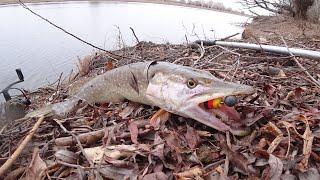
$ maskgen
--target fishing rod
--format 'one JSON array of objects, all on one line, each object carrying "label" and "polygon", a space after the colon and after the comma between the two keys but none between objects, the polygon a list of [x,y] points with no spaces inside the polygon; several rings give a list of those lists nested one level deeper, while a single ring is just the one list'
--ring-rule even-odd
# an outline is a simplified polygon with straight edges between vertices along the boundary
[{"label": "fishing rod", "polygon": [[198,40],[194,42],[198,44],[204,43],[202,44],[205,46],[210,46],[217,45],[235,48],[240,48],[256,50],[262,50],[267,52],[283,54],[287,55],[291,55],[308,58],[314,59],[318,61],[320,61],[320,51],[309,50],[297,48],[290,48],[282,46],[263,45],[257,44],[248,43],[236,42],[227,41],[211,40],[213,41],[205,40]]},{"label": "fishing rod", "polygon": [[17,88],[15,88],[11,87],[19,83],[24,82],[24,76],[21,70],[22,69],[17,69],[15,70],[19,80],[12,83],[7,86],[7,87],[0,91],[0,95],[2,93],[4,97],[7,102],[11,100],[12,98],[10,94],[9,95],[9,90],[14,89],[18,90],[22,93],[26,100],[23,102],[27,105],[30,105],[31,103],[29,99],[28,99],[26,95],[21,89]]}]

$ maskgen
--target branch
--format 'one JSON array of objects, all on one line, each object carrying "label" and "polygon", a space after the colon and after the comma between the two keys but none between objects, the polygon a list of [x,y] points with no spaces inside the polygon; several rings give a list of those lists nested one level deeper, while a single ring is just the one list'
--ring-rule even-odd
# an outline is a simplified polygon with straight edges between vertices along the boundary
[{"label": "branch", "polygon": [[139,40],[135,33],[134,29],[131,27],[130,28],[138,44],[139,43],[141,42]]},{"label": "branch", "polygon": [[1,166],[0,171],[0,177],[9,169],[17,158],[18,158],[22,151],[32,138],[32,137],[43,121],[45,117],[42,115],[38,120],[25,138],[21,143],[19,146],[6,162]]},{"label": "branch", "polygon": [[286,42],[282,36],[281,35],[281,40],[282,40],[284,44],[287,49],[287,50],[294,60],[295,62],[303,71],[311,80],[313,84],[319,88],[320,88],[320,83],[315,79],[314,78],[307,70],[303,65],[302,67],[302,65],[290,50],[289,47],[288,47]]}]

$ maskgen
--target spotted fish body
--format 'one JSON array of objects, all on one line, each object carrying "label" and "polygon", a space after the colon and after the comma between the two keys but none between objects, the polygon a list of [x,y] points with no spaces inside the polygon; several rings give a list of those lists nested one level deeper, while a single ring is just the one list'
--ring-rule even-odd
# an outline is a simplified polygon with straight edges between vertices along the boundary
[{"label": "spotted fish body", "polygon": [[[249,86],[232,83],[223,81],[215,77],[208,72],[202,70],[198,70],[190,67],[178,65],[166,62],[140,62],[127,65],[110,70],[103,74],[97,76],[83,85],[72,97],[63,102],[54,104],[45,108],[45,111],[62,116],[67,114],[75,108],[79,100],[83,100],[90,104],[105,102],[119,102],[126,100],[143,104],[157,106],[168,111],[185,117],[192,118],[221,131],[229,130],[229,127],[216,118],[210,113],[199,107],[199,104],[211,99],[223,97],[230,95],[248,94],[253,92],[253,88]],[[189,85],[192,81],[192,87]]]}]

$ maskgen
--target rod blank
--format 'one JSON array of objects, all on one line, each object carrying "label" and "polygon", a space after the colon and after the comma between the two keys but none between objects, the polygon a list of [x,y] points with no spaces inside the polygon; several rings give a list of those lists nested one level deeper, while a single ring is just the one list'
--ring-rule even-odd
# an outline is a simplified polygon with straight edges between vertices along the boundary
[{"label": "rod blank", "polygon": [[289,48],[281,46],[263,45],[248,43],[237,42],[221,41],[198,41],[200,40],[194,42],[198,44],[203,43],[203,45],[217,45],[235,48],[242,48],[256,50],[263,50],[263,51],[275,53],[289,55],[292,53],[295,56],[303,57],[308,58],[314,59],[318,61],[320,61],[320,51],[316,51],[303,49],[295,48]]}]

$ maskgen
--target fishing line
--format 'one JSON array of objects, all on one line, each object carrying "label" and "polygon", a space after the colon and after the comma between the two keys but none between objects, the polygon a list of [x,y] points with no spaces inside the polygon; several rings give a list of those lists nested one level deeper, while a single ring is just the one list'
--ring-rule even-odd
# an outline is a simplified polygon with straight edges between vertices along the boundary
[{"label": "fishing line", "polygon": [[96,49],[103,51],[103,52],[107,53],[107,56],[112,59],[117,61],[119,59],[116,59],[122,56],[120,56],[115,54],[109,51],[94,45],[94,44],[88,42],[77,36],[73,34],[61,27],[53,23],[49,20],[40,15],[32,10],[25,4],[20,0],[19,0],[19,4],[24,8],[33,14],[37,16],[43,20],[47,22],[53,26],[67,34],[80,41]]}]

